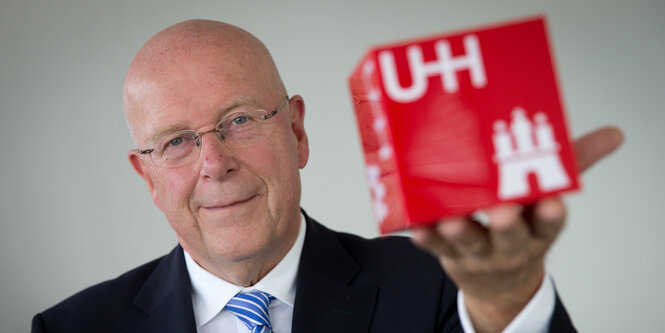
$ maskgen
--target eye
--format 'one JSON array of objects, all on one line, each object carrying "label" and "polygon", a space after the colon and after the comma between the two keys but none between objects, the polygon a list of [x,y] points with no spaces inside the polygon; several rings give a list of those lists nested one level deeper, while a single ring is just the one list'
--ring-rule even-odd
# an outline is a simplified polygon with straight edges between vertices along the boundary
[{"label": "eye", "polygon": [[162,148],[164,150],[172,150],[176,148],[180,149],[181,148],[187,146],[188,141],[192,140],[192,139],[191,135],[187,134],[180,134],[169,138],[165,138]]},{"label": "eye", "polygon": [[184,142],[184,138],[181,136],[182,137],[177,137],[168,142],[168,146],[177,146],[183,143]]},{"label": "eye", "polygon": [[248,121],[248,117],[245,115],[241,115],[236,117],[235,116],[232,121],[234,125],[238,125],[246,123]]}]

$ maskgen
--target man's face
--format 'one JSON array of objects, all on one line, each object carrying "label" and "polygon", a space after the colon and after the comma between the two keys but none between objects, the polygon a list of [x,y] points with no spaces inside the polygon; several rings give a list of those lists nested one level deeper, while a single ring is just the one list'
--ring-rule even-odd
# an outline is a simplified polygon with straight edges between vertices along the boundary
[{"label": "man's face", "polygon": [[[282,256],[297,236],[299,221],[300,184],[299,169],[305,166],[308,156],[307,138],[303,128],[304,105],[300,96],[294,96],[276,116],[265,121],[262,135],[252,140],[252,144],[241,150],[233,150],[211,133],[201,137],[200,156],[191,163],[172,168],[159,167],[149,156],[130,152],[130,160],[135,169],[146,181],[154,201],[163,212],[174,229],[182,246],[204,267],[218,264]],[[264,66],[247,66],[247,61],[237,62],[234,56],[212,49],[208,52],[185,57],[143,73],[132,87],[132,121],[135,135],[141,149],[152,148],[150,137],[159,132],[192,129],[201,132],[212,129],[222,118],[237,110],[261,109],[272,110],[283,104],[285,95],[282,86],[266,76]]]}]

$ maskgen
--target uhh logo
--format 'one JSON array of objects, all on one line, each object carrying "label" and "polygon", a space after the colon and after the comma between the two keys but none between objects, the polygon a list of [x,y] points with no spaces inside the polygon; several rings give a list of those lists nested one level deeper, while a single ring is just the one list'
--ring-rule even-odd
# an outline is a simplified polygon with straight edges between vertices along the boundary
[{"label": "uhh logo", "polygon": [[399,81],[393,52],[387,50],[379,52],[378,57],[386,93],[396,102],[408,103],[420,99],[428,89],[428,76],[440,75],[444,91],[448,93],[453,93],[457,91],[459,86],[455,72],[462,70],[469,70],[472,85],[476,88],[482,88],[487,84],[487,80],[478,39],[475,35],[468,35],[463,38],[465,54],[453,57],[449,43],[445,40],[440,40],[435,43],[436,60],[424,62],[422,49],[417,45],[409,46],[406,50],[408,63],[412,81],[411,86],[403,88]]}]

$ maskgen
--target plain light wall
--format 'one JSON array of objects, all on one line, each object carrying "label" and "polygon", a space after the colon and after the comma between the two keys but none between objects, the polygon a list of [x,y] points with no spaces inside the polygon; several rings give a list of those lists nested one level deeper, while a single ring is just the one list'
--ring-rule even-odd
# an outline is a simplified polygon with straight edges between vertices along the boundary
[{"label": "plain light wall", "polygon": [[578,329],[588,332],[657,331],[662,329],[662,301],[665,297],[663,256],[665,228],[660,210],[665,202],[664,113],[662,103],[665,72],[665,1],[329,1],[276,2],[262,1],[58,1],[4,0],[0,6],[0,195],[0,332],[28,331],[31,316],[89,285],[108,279],[169,251],[176,243],[173,231],[151,200],[142,180],[132,172],[125,153],[133,147],[122,113],[121,88],[126,70],[138,48],[161,28],[189,18],[220,19],[245,28],[263,40],[273,54],[290,94],[302,94],[307,106],[306,124],[312,149],[309,163],[303,172],[303,208],[329,227],[371,237],[378,234],[371,212],[361,152],[346,81],[347,76],[370,45],[540,14],[547,15],[554,56],[573,135],[577,136],[603,124],[616,124],[625,130],[627,141],[623,149],[583,176],[584,191],[568,197],[570,215],[568,226],[548,256],[548,268]]}]

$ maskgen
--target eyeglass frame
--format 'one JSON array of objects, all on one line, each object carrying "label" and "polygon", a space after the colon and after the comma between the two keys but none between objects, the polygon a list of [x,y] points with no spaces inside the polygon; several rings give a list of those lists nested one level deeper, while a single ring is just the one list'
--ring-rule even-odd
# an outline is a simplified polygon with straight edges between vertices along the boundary
[{"label": "eyeglass frame", "polygon": [[[197,141],[197,146],[201,146],[201,140],[202,136],[208,133],[215,132],[217,133],[216,137],[222,142],[224,142],[224,137],[221,130],[217,128],[220,124],[226,121],[234,115],[232,114],[219,121],[214,128],[207,131],[201,132],[194,130],[188,130],[196,133],[195,137],[194,137]],[[271,111],[267,115],[260,117],[264,120],[267,120],[273,117],[283,109],[289,102],[289,97],[287,94],[284,101],[280,106],[275,109]],[[137,147],[135,150],[141,155],[148,155],[154,152],[155,148],[148,148],[143,150]],[[254,110],[260,110],[259,108]]]}]

